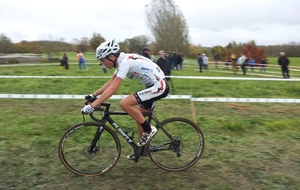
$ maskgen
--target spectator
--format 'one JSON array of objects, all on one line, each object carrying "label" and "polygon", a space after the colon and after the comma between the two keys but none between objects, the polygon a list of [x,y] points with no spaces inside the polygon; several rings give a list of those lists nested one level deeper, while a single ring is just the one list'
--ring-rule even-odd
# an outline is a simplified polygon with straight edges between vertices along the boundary
[{"label": "spectator", "polygon": [[288,58],[286,56],[284,52],[282,52],[281,51],[280,56],[278,59],[278,64],[281,66],[283,78],[290,78],[288,67],[288,66],[290,62]]},{"label": "spectator", "polygon": [[218,67],[219,53],[218,55],[217,51],[214,55],[215,67],[218,68]]},{"label": "spectator", "polygon": [[142,50],[142,51],[141,55],[151,60],[150,55],[150,49],[146,47],[145,46]]},{"label": "spectator", "polygon": [[250,66],[252,71],[254,71],[255,60],[252,58],[250,58],[249,63]]},{"label": "spectator", "polygon": [[169,63],[170,67],[171,70],[172,55],[171,53],[168,53],[166,57]]},{"label": "spectator", "polygon": [[87,66],[86,65],[85,59],[82,53],[78,51],[77,52],[77,59],[79,64],[79,68],[81,71],[82,67],[82,65],[84,69],[87,70],[88,70]]},{"label": "spectator", "polygon": [[233,51],[231,55],[231,62],[233,74],[237,74],[237,68],[236,59],[236,55],[234,51]]},{"label": "spectator", "polygon": [[238,65],[240,65],[242,69],[243,73],[243,75],[246,75],[247,67],[246,69],[247,63],[247,57],[242,53],[239,55],[241,55],[239,59],[238,60]]},{"label": "spectator", "polygon": [[198,54],[198,58],[197,58],[199,66],[199,72],[203,72],[203,59],[201,55],[202,54]]},{"label": "spectator", "polygon": [[264,71],[265,73],[266,71],[266,60],[263,58],[262,57],[261,64],[260,72]]},{"label": "spectator", "polygon": [[230,63],[230,59],[226,58],[225,59],[225,63],[224,61],[225,69],[227,69],[228,71]]},{"label": "spectator", "polygon": [[151,54],[151,60],[156,63],[157,62],[156,55],[157,54],[153,54],[152,56]]},{"label": "spectator", "polygon": [[[178,65],[177,63],[178,66],[179,64],[179,70],[182,70],[183,68],[183,63],[182,54],[180,53],[178,53],[177,60]],[[178,69],[177,68],[177,70],[178,70]]]},{"label": "spectator", "polygon": [[68,61],[68,57],[66,53],[64,53],[63,56],[62,61],[63,59],[63,64],[65,68],[65,69],[69,69]]},{"label": "spectator", "polygon": [[156,64],[157,62],[157,64],[161,69],[164,73],[168,82],[170,82],[172,91],[175,91],[175,89],[172,81],[170,77],[171,73],[170,61],[167,58],[163,50],[161,50],[160,52],[159,50],[159,54],[160,58],[157,60]]},{"label": "spectator", "polygon": [[202,54],[203,60],[204,71],[205,70],[209,70],[209,65],[208,67],[209,61],[209,60],[207,56],[205,55],[207,54]]},{"label": "spectator", "polygon": [[167,59],[163,50],[161,50],[160,52],[159,50],[159,54],[160,58],[157,60],[156,64],[157,62],[157,64],[161,69],[164,73],[168,81],[169,80],[171,79],[169,77],[171,73],[170,64],[169,66],[169,61]]},{"label": "spectator", "polygon": [[178,71],[177,59],[177,55],[176,51],[172,51],[172,55],[170,56],[172,56],[171,63],[171,68],[173,71],[175,66],[176,67]]}]

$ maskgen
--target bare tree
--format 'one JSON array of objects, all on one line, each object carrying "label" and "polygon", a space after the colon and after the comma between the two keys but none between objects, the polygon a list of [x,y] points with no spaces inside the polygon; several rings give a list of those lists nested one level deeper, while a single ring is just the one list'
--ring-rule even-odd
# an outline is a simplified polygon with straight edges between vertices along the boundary
[{"label": "bare tree", "polygon": [[90,40],[90,45],[92,50],[96,50],[97,47],[103,42],[105,42],[105,38],[99,33],[94,32],[92,38]]},{"label": "bare tree", "polygon": [[0,53],[5,53],[3,54],[10,53],[13,47],[13,45],[10,39],[11,38],[8,38],[3,32],[0,36]]},{"label": "bare tree", "polygon": [[139,35],[141,36],[136,36],[132,38],[128,39],[127,38],[128,42],[129,48],[131,52],[138,52],[142,51],[143,48],[148,46],[149,39],[144,35]]},{"label": "bare tree", "polygon": [[122,52],[130,52],[129,45],[129,43],[127,39],[125,41],[121,42],[119,42],[120,50]]},{"label": "bare tree", "polygon": [[85,52],[89,50],[90,46],[90,40],[86,37],[82,37],[81,39],[73,38],[72,41],[72,47],[74,51],[76,51]]},{"label": "bare tree", "polygon": [[146,14],[149,27],[155,40],[154,44],[156,47],[156,49],[162,49],[169,52],[173,50],[186,54],[189,50],[189,33],[185,18],[179,8],[174,2],[173,0],[152,0],[152,2],[146,6]]}]

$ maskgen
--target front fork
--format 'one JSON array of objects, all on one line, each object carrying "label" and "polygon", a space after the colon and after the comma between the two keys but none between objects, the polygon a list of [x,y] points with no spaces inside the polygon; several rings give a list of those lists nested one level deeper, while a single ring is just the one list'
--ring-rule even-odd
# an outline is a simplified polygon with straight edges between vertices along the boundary
[{"label": "front fork", "polygon": [[100,124],[98,128],[97,129],[96,133],[93,139],[90,147],[88,151],[90,153],[92,153],[99,150],[97,147],[95,150],[96,144],[99,140],[102,133],[104,129],[103,125]]}]

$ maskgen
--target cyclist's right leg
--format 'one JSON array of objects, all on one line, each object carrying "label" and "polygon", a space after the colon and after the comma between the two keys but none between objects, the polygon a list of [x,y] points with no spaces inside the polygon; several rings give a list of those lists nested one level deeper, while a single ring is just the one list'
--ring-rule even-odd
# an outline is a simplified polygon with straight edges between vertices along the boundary
[{"label": "cyclist's right leg", "polygon": [[[136,92],[135,93],[128,96],[121,101],[120,106],[123,110],[131,116],[137,122],[139,134],[139,139],[138,146],[143,146],[147,144],[157,132],[157,129],[149,124],[143,115],[142,112],[147,111],[152,111],[154,107],[156,100],[158,100],[167,96],[169,92],[169,88],[168,83],[166,79],[160,81],[159,85],[161,85],[162,86],[154,85],[153,85],[143,90]],[[135,105],[140,105],[140,108],[136,108]]]},{"label": "cyclist's right leg", "polygon": [[[138,139],[141,139],[143,132],[144,131],[141,125],[137,122],[136,121],[138,132]],[[135,158],[136,158],[134,153],[133,153],[129,155],[128,154],[127,159],[131,160],[135,160]],[[148,112],[150,111],[143,108],[139,107],[139,109],[141,113],[144,112]]]},{"label": "cyclist's right leg", "polygon": [[132,94],[122,100],[120,104],[121,108],[133,118],[136,122],[142,126],[143,130],[142,136],[139,141],[138,144],[138,146],[143,146],[155,135],[156,131],[157,131],[155,127],[150,126],[150,124],[148,123],[143,115],[139,109],[134,106],[138,104],[136,97]]}]

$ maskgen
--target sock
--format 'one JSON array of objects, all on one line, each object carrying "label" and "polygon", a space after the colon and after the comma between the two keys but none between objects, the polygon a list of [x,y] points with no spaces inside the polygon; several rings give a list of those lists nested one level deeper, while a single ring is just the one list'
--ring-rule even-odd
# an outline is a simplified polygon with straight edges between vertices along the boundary
[{"label": "sock", "polygon": [[151,131],[151,127],[149,123],[145,120],[144,123],[141,124],[142,127],[145,133],[150,133]]}]

